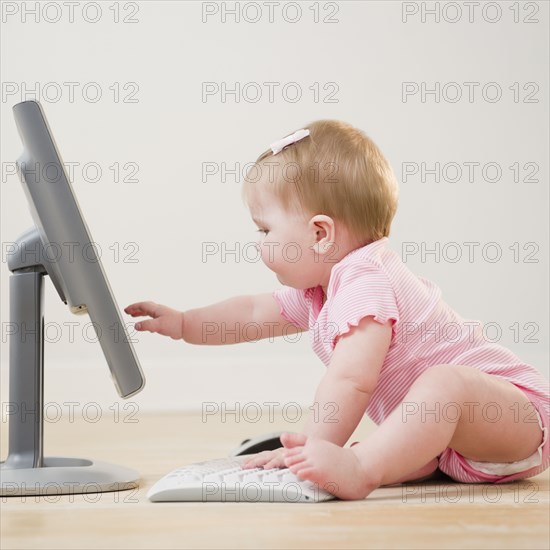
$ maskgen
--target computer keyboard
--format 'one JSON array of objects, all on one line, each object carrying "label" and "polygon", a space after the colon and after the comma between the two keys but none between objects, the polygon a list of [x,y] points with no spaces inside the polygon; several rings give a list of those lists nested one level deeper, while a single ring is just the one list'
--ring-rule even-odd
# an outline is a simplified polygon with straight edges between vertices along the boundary
[{"label": "computer keyboard", "polygon": [[147,497],[153,502],[180,501],[224,502],[320,502],[335,499],[334,495],[323,490],[313,482],[301,480],[286,468],[265,469],[261,468],[243,469],[240,465],[249,457],[244,455],[206,461],[187,465],[171,472],[162,478],[149,490]]}]

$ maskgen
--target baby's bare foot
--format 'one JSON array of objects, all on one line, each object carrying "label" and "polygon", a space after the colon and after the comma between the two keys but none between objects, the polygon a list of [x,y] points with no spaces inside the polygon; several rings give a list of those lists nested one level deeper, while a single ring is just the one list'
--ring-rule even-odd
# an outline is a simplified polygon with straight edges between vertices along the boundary
[{"label": "baby's bare foot", "polygon": [[346,449],[324,440],[308,437],[302,434],[285,433],[281,435],[281,442],[289,450],[285,459],[285,465],[293,473],[301,479],[306,479],[318,484],[319,488],[327,491],[342,499],[363,499],[378,486],[365,472],[355,452],[351,449]]}]

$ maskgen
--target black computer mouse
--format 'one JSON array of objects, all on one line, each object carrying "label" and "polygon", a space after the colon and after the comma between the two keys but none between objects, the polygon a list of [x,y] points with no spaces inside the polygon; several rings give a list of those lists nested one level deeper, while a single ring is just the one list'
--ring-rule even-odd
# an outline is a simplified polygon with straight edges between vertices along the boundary
[{"label": "black computer mouse", "polygon": [[230,456],[236,456],[259,453],[263,451],[273,450],[283,446],[280,440],[280,435],[284,432],[273,432],[244,440],[235,450],[230,453]]}]

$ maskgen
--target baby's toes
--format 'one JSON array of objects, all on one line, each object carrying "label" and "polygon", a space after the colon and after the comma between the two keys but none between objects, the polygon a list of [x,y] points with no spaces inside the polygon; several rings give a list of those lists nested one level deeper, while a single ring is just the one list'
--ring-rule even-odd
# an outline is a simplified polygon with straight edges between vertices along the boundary
[{"label": "baby's toes", "polygon": [[295,456],[303,453],[303,450],[304,448],[300,446],[301,447],[295,447],[291,449],[287,449],[284,456],[286,457]]},{"label": "baby's toes", "polygon": [[314,470],[311,466],[305,462],[300,462],[290,466],[289,469],[292,473],[301,479],[311,479],[311,475]]},{"label": "baby's toes", "polygon": [[300,452],[291,455],[287,455],[284,460],[285,466],[288,468],[290,468],[298,465],[304,463],[305,459],[305,456]]},{"label": "baby's toes", "polygon": [[280,437],[281,442],[283,443],[284,447],[288,449],[295,448],[299,446],[303,446],[307,441],[307,436],[303,434],[299,433],[288,432],[284,432]]}]

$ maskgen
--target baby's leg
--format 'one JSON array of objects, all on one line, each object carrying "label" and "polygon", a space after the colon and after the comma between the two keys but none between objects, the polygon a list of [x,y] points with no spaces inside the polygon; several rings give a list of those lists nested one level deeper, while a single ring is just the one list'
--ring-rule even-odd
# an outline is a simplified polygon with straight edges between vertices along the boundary
[{"label": "baby's leg", "polygon": [[378,486],[396,483],[429,464],[447,447],[451,447],[464,456],[477,461],[510,462],[527,458],[538,448],[542,436],[538,423],[527,419],[532,416],[527,396],[513,384],[470,367],[457,365],[441,365],[430,368],[415,381],[403,401],[370,436],[350,449],[343,449],[325,441],[310,439],[303,443],[289,440],[289,445],[295,448],[284,463],[299,477],[317,482],[321,487],[328,482],[337,489],[330,491],[342,498],[363,498]]},{"label": "baby's leg", "polygon": [[387,484],[388,485],[399,484],[407,482],[422,482],[434,477],[434,475],[438,467],[438,459],[434,458],[427,464],[423,467],[397,480]]},{"label": "baby's leg", "polygon": [[[439,463],[438,459],[435,458],[429,462],[429,463],[417,470],[391,483],[392,484],[398,484],[408,482],[422,482],[434,477],[434,475],[438,467]],[[360,442],[353,442],[351,446],[352,447]]]}]

